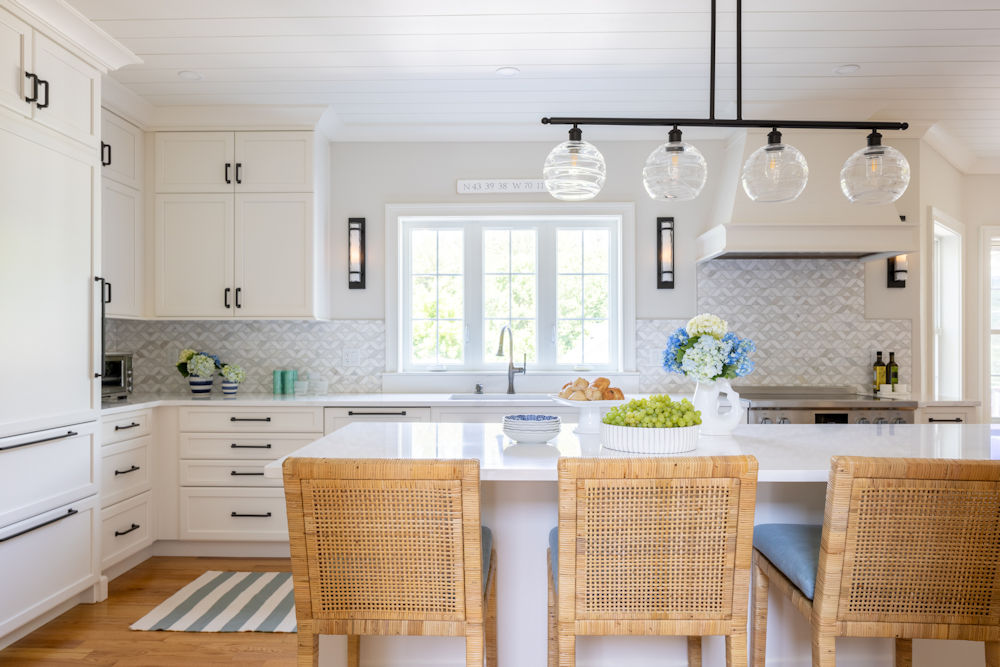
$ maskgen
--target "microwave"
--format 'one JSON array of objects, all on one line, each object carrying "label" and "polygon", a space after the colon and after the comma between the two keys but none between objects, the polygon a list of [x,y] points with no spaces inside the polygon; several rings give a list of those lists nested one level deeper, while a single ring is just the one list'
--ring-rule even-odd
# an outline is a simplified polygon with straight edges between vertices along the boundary
[{"label": "microwave", "polygon": [[132,354],[105,354],[102,378],[102,401],[119,400],[127,399],[129,394],[133,389]]}]

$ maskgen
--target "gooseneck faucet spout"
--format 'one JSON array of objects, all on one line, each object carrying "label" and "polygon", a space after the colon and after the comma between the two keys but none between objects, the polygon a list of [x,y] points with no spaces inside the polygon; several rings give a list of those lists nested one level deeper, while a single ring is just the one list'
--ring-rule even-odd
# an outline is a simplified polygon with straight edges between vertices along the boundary
[{"label": "gooseneck faucet spout", "polygon": [[507,332],[509,345],[508,384],[507,394],[515,394],[514,381],[515,374],[526,374],[526,353],[521,367],[514,366],[513,335],[511,328],[505,325],[501,328],[497,357],[503,356],[504,333]]}]

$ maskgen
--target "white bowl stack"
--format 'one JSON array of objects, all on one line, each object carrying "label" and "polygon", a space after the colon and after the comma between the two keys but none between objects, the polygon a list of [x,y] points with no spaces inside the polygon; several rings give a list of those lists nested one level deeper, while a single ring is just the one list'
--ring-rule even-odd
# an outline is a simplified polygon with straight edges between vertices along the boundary
[{"label": "white bowl stack", "polygon": [[556,437],[561,429],[561,421],[559,417],[539,414],[517,414],[504,417],[503,433],[516,442],[532,444],[544,443]]}]

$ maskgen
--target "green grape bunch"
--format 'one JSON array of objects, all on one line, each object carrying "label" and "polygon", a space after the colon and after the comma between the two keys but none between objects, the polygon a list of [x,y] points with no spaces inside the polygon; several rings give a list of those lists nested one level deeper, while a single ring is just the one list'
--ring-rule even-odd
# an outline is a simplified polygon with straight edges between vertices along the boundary
[{"label": "green grape bunch", "polygon": [[665,394],[639,399],[633,399],[626,403],[610,409],[603,418],[603,423],[608,425],[643,428],[675,428],[701,425],[701,412],[695,409],[690,400],[673,401]]}]

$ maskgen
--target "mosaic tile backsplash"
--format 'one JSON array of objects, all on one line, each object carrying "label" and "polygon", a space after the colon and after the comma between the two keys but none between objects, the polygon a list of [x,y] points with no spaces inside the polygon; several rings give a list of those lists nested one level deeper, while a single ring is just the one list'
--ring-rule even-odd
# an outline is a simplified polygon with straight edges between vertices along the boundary
[{"label": "mosaic tile backsplash", "polygon": [[179,352],[188,347],[215,353],[224,361],[242,365],[248,376],[240,390],[247,393],[268,393],[272,391],[272,369],[294,369],[308,372],[310,378],[320,378],[328,380],[330,393],[361,393],[381,391],[381,376],[385,362],[385,326],[382,320],[344,320],[325,322],[279,321],[149,321],[108,319],[106,332],[108,352],[130,352],[134,354],[134,383],[137,392],[168,393],[188,390],[186,380],[178,373],[175,366]]},{"label": "mosaic tile backsplash", "polygon": [[[866,320],[864,314],[864,265],[852,260],[714,260],[698,265],[698,313],[709,312],[725,318],[734,332],[757,342],[756,370],[736,384],[795,386],[818,385],[849,385],[863,391],[869,389],[874,350],[881,350],[887,362],[889,351],[895,351],[902,384],[911,383],[912,320]],[[637,322],[637,354],[641,391],[692,391],[693,384],[681,376],[668,374],[662,368],[662,351],[672,330],[686,323],[686,319],[669,320],[641,320]]]}]

